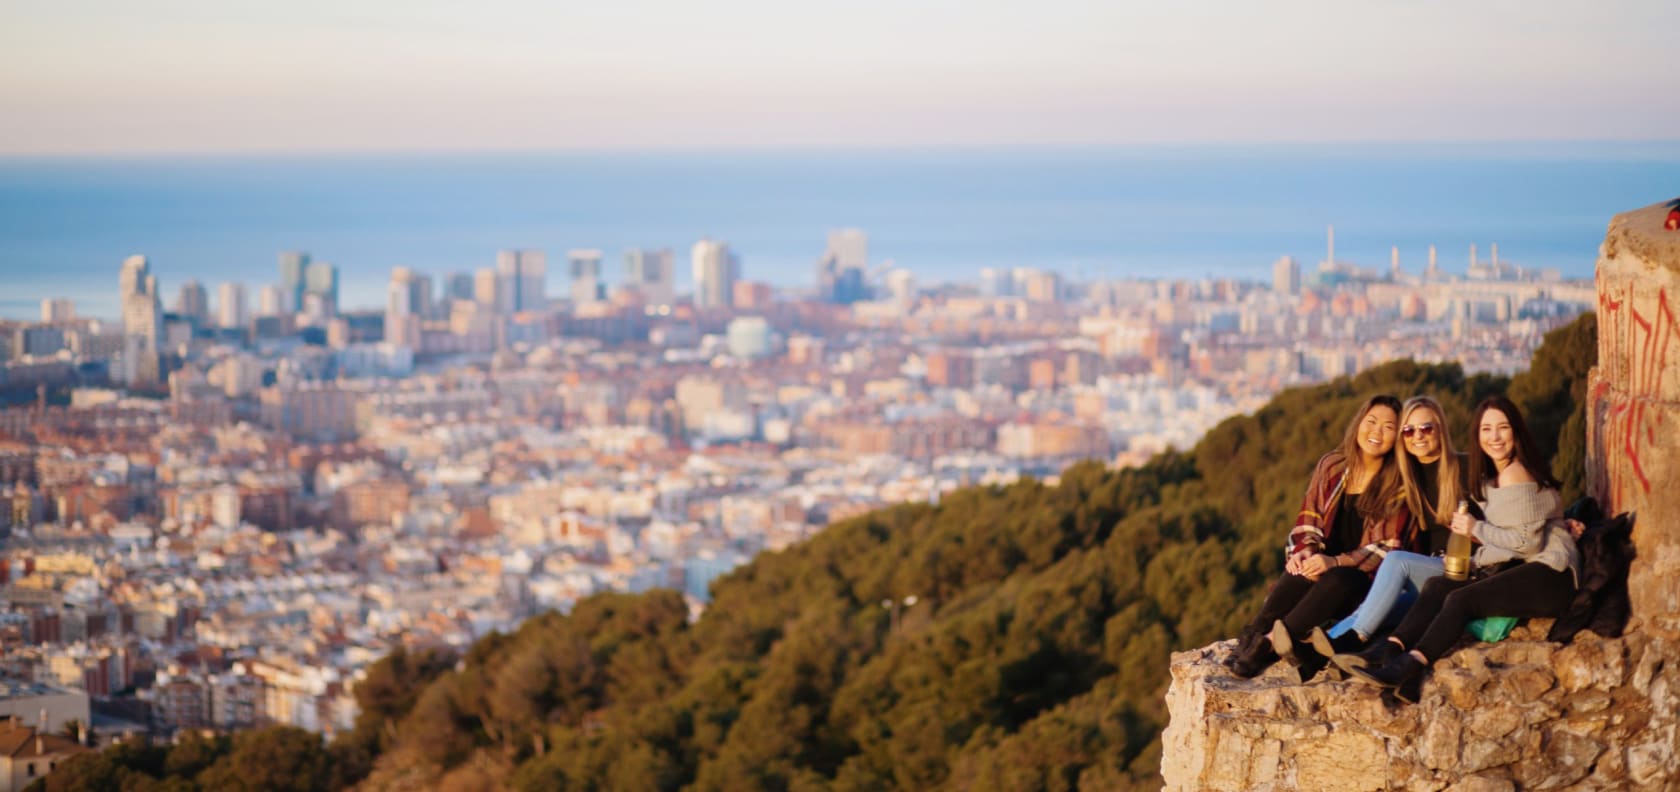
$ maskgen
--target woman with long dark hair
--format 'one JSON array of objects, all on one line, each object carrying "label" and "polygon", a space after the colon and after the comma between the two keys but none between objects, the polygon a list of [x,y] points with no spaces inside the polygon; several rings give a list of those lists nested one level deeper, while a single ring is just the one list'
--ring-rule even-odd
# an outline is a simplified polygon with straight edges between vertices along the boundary
[{"label": "woman with long dark hair", "polygon": [[1409,513],[1418,539],[1418,552],[1398,551],[1385,556],[1366,597],[1354,612],[1327,631],[1314,626],[1308,641],[1315,650],[1325,656],[1350,653],[1362,648],[1392,618],[1419,593],[1427,581],[1444,573],[1442,558],[1451,532],[1448,525],[1465,488],[1466,463],[1462,455],[1454,450],[1439,403],[1427,396],[1415,396],[1404,403],[1400,416],[1401,437],[1395,448]]},{"label": "woman with long dark hair", "polygon": [[1255,677],[1281,657],[1296,665],[1303,681],[1317,672],[1325,658],[1311,651],[1297,652],[1312,628],[1349,612],[1364,596],[1384,555],[1409,545],[1409,519],[1399,473],[1392,454],[1398,432],[1401,402],[1389,394],[1368,398],[1351,421],[1338,448],[1323,456],[1316,465],[1295,525],[1290,534],[1284,575],[1273,585],[1256,617],[1245,627],[1236,651],[1227,659],[1227,665],[1238,677]]},{"label": "woman with long dark hair", "polygon": [[1479,520],[1462,510],[1453,515],[1450,529],[1481,544],[1473,556],[1474,573],[1464,582],[1437,576],[1425,585],[1416,603],[1388,639],[1375,644],[1344,665],[1357,676],[1385,686],[1398,686],[1419,675],[1451,649],[1472,619],[1491,616],[1546,617],[1560,614],[1572,601],[1579,577],[1580,559],[1572,527],[1563,518],[1559,484],[1538,452],[1518,407],[1503,396],[1494,396],[1483,401],[1475,410],[1472,426],[1477,435],[1476,449],[1469,457],[1469,492],[1481,507],[1486,519]]}]

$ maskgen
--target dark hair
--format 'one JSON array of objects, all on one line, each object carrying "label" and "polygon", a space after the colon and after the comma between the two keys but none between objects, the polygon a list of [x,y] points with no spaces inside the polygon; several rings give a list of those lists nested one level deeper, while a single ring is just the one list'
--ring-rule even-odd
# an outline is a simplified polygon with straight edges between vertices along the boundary
[{"label": "dark hair", "polygon": [[1469,457],[1469,491],[1484,501],[1490,480],[1496,487],[1498,473],[1493,461],[1482,448],[1480,441],[1480,426],[1485,412],[1497,409],[1505,415],[1511,427],[1514,443],[1513,453],[1514,461],[1522,465],[1542,488],[1559,488],[1560,484],[1553,475],[1548,462],[1538,451],[1519,408],[1505,396],[1495,395],[1484,399],[1473,411],[1470,430],[1475,438]]},{"label": "dark hair", "polygon": [[[1379,519],[1393,513],[1395,507],[1404,503],[1404,489],[1393,453],[1383,455],[1380,468],[1359,498],[1356,508],[1363,519]],[[1348,425],[1338,449],[1350,476],[1363,457],[1359,447],[1359,426],[1368,413],[1377,406],[1386,406],[1394,412],[1396,421],[1396,448],[1400,443],[1398,423],[1403,404],[1397,397],[1386,394],[1380,394],[1367,398]]]}]

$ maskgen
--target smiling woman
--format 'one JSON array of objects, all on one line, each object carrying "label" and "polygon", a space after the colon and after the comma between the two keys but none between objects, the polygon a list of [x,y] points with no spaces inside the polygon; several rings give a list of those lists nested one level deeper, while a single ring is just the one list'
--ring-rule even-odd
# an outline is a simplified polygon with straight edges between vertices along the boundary
[{"label": "smiling woman", "polygon": [[1280,658],[1295,666],[1302,682],[1313,677],[1328,659],[1303,645],[1311,630],[1323,622],[1346,615],[1364,597],[1371,584],[1371,577],[1387,552],[1410,547],[1414,536],[1394,452],[1400,424],[1401,402],[1388,394],[1369,397],[1350,423],[1339,448],[1321,458],[1311,479],[1294,529],[1290,533],[1284,576],[1272,586],[1257,616],[1245,628],[1235,651],[1225,662],[1235,675],[1246,678],[1256,676]]}]

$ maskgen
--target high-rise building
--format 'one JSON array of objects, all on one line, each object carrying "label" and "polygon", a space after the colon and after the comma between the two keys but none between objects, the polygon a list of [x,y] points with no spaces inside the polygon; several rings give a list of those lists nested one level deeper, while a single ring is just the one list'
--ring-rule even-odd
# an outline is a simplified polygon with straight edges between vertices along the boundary
[{"label": "high-rise building", "polygon": [[473,273],[467,272],[457,272],[448,275],[443,295],[445,301],[461,300],[472,301],[475,297],[475,281]]},{"label": "high-rise building", "polygon": [[826,301],[841,304],[850,304],[868,297],[865,280],[868,263],[868,235],[859,228],[831,230],[828,235],[827,247],[817,263],[817,285],[820,298]]},{"label": "high-rise building", "polygon": [[1427,255],[1428,259],[1427,268],[1425,274],[1426,279],[1432,281],[1439,279],[1440,273],[1438,263],[1437,251],[1435,245],[1429,245]]},{"label": "high-rise building", "polygon": [[257,316],[262,317],[278,316],[286,313],[286,298],[281,286],[269,284],[262,287],[259,292],[258,309]]},{"label": "high-rise building", "polygon": [[159,342],[162,336],[162,319],[157,280],[150,272],[149,263],[145,256],[135,254],[124,261],[119,280],[125,334],[124,357],[124,371],[129,384],[141,386],[153,386],[160,382]]},{"label": "high-rise building", "polygon": [[492,313],[501,311],[500,299],[501,295],[500,278],[498,271],[493,268],[484,268],[477,271],[474,278],[474,286],[473,299],[484,309]]},{"label": "high-rise building", "polygon": [[220,285],[218,292],[218,318],[220,326],[226,328],[243,328],[248,322],[248,318],[245,287],[241,282],[226,282]]},{"label": "high-rise building", "polygon": [[73,302],[66,298],[48,298],[41,301],[41,321],[45,323],[67,322],[74,319],[74,309]]},{"label": "high-rise building", "polygon": [[602,252],[597,249],[575,249],[568,252],[567,256],[570,279],[570,298],[574,305],[582,305],[601,301],[605,299],[605,285],[602,278]]},{"label": "high-rise building", "polygon": [[174,313],[190,321],[195,325],[202,325],[207,321],[209,312],[209,303],[206,289],[197,280],[188,280],[181,286],[174,308]]},{"label": "high-rise building", "polygon": [[387,289],[384,326],[384,337],[387,342],[411,346],[418,343],[420,318],[422,312],[419,299],[418,277],[409,267],[398,266],[393,269]]},{"label": "high-rise building", "polygon": [[697,308],[709,308],[730,307],[732,303],[734,283],[739,276],[739,262],[729,248],[726,242],[703,239],[693,246],[691,257],[695,290],[694,303]]},{"label": "high-rise building", "polygon": [[1273,267],[1273,287],[1275,292],[1282,294],[1295,295],[1299,294],[1301,287],[1301,277],[1300,268],[1294,257],[1284,256],[1275,261]]},{"label": "high-rise building", "polygon": [[1391,279],[1398,280],[1401,274],[1400,255],[1398,246],[1391,247],[1391,265],[1390,269]]},{"label": "high-rise building", "polygon": [[498,253],[496,272],[498,280],[498,307],[503,313],[539,312],[547,309],[546,288],[546,257],[544,252],[539,250],[504,250]]},{"label": "high-rise building", "polygon": [[649,305],[668,305],[674,302],[674,253],[668,248],[656,250],[642,249],[629,250],[624,257],[624,272],[626,285],[636,288]]},{"label": "high-rise building", "polygon": [[287,251],[279,254],[278,261],[280,280],[279,288],[286,301],[278,313],[289,313],[299,311],[302,305],[306,281],[306,271],[310,264],[310,257],[308,253],[299,251]]},{"label": "high-rise building", "polygon": [[[304,295],[319,295],[322,300],[324,313],[328,316],[335,315],[339,304],[339,274],[337,268],[327,262],[313,262],[308,264],[305,270]],[[297,307],[302,308],[304,302],[300,299]]]}]

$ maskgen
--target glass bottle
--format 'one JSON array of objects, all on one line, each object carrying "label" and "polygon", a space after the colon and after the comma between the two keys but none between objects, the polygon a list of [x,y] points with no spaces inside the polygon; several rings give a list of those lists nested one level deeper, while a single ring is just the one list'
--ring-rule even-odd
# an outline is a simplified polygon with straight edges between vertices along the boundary
[{"label": "glass bottle", "polygon": [[[1457,581],[1467,580],[1469,574],[1472,543],[1470,537],[1455,531],[1450,534],[1445,557],[1443,559],[1446,578]],[[1468,510],[1468,500],[1461,499],[1458,504],[1456,514],[1465,514]]]}]

